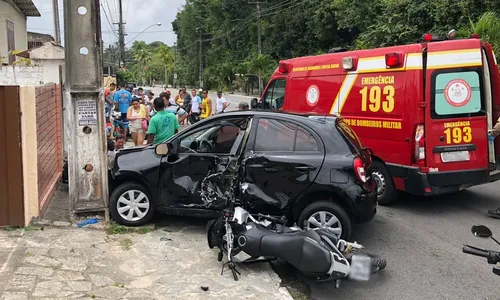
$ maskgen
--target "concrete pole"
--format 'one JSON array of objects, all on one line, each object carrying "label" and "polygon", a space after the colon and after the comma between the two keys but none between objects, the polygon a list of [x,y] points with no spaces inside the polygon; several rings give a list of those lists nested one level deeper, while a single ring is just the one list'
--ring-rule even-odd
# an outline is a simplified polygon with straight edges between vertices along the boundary
[{"label": "concrete pole", "polygon": [[119,66],[121,67],[125,67],[125,57],[124,59],[125,53],[125,36],[124,32],[123,13],[123,9],[122,0],[119,0],[119,50],[120,54],[119,55],[120,59]]},{"label": "concrete pole", "polygon": [[58,44],[56,45],[61,45],[60,23],[59,20],[59,11],[58,0],[53,0],[53,16],[54,20],[55,38],[55,42]]},{"label": "concrete pole", "polygon": [[64,2],[66,75],[65,92],[66,109],[64,117],[67,142],[69,173],[69,188],[70,206],[73,213],[105,211],[106,218],[108,218],[108,183],[107,150],[105,130],[102,61],[100,11],[100,0],[73,0]]}]

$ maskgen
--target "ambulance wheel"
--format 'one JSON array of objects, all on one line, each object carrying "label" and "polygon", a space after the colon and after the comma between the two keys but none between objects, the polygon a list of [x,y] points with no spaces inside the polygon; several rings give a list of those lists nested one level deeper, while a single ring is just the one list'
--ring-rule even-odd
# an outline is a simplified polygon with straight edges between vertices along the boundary
[{"label": "ambulance wheel", "polygon": [[392,178],[389,173],[387,169],[383,163],[378,161],[372,161],[372,177],[376,184],[377,188],[377,200],[379,205],[386,206],[393,204],[397,200],[398,196],[398,192],[395,188]]}]

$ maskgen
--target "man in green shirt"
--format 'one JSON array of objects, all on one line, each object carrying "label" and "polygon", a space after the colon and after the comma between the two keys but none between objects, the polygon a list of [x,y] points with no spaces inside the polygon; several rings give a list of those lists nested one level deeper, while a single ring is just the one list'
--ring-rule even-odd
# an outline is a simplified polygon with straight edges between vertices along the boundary
[{"label": "man in green shirt", "polygon": [[148,144],[158,144],[163,143],[171,137],[177,133],[180,127],[177,116],[173,113],[164,110],[165,104],[163,98],[155,98],[153,103],[156,111],[156,113],[151,119],[149,125],[148,132]]}]

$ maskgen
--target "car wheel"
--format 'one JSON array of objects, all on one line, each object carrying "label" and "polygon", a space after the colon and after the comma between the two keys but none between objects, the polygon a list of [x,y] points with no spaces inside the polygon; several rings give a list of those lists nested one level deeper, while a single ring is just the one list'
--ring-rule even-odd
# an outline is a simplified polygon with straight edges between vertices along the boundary
[{"label": "car wheel", "polygon": [[119,224],[127,226],[139,226],[144,225],[152,219],[154,210],[150,194],[146,188],[141,184],[133,182],[126,182],[116,188],[111,195],[110,200],[110,209],[111,217]]},{"label": "car wheel", "polygon": [[386,206],[391,204],[395,202],[398,198],[398,192],[395,188],[392,178],[384,164],[378,161],[372,161],[372,171],[371,175],[376,184],[377,188],[377,200],[379,205]]},{"label": "car wheel", "polygon": [[343,208],[337,204],[331,201],[319,201],[310,204],[300,214],[298,222],[302,228],[307,229],[326,228],[336,235],[343,239],[347,239],[350,237],[352,225],[349,216]]}]

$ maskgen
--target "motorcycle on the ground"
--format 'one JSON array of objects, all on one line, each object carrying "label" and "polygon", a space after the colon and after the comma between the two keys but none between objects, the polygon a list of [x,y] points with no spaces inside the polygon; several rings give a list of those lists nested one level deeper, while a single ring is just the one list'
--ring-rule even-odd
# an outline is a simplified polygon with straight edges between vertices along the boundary
[{"label": "motorcycle on the ground", "polygon": [[[469,254],[482,257],[487,258],[487,262],[494,265],[500,262],[500,251],[488,250],[483,249],[470,245],[464,244],[463,249],[463,253]],[[494,238],[492,233],[490,229],[483,225],[475,225],[471,227],[471,231],[474,236],[482,238],[490,238],[498,244],[500,245],[500,242]],[[500,277],[500,267],[494,266],[492,272]]]},{"label": "motorcycle on the ground", "polygon": [[[207,236],[209,248],[219,248],[218,261],[222,261],[225,253],[228,261],[223,264],[221,276],[227,264],[236,281],[241,273],[237,270],[234,257],[242,251],[251,257],[240,263],[246,264],[260,262],[272,261],[278,258],[289,263],[304,274],[314,276],[319,282],[335,281],[337,289],[340,285],[340,279],[348,277],[354,280],[364,281],[368,280],[372,274],[386,267],[386,259],[373,258],[360,252],[364,247],[355,242],[351,243],[343,240],[327,229],[302,230],[298,227],[286,227],[287,219],[260,214],[252,215],[246,209],[248,205],[243,196],[249,184],[238,179],[238,171],[240,164],[235,161],[219,164],[221,170],[210,175],[201,182],[201,193],[206,203],[224,203],[224,208],[221,216],[215,220],[210,221],[207,226]],[[222,189],[221,181],[226,189]],[[240,163],[244,166],[245,160]]]}]

